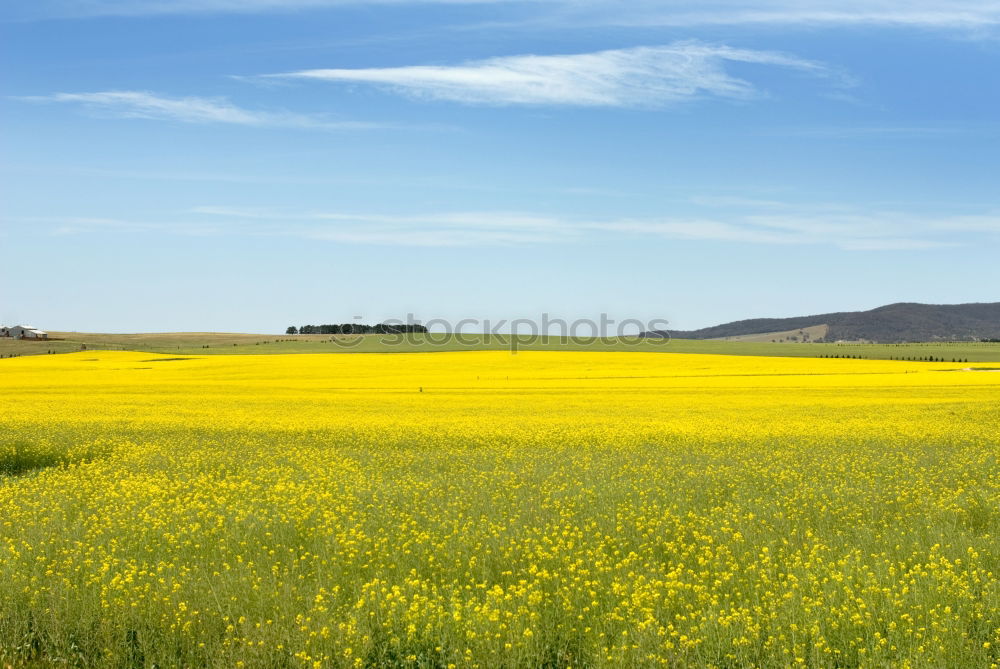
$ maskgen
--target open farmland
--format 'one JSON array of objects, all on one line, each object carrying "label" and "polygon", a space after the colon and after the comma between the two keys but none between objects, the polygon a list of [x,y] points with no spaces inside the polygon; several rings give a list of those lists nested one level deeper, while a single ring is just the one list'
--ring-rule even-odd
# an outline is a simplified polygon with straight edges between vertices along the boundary
[{"label": "open farmland", "polygon": [[966,364],[833,359],[566,352],[218,356],[89,351],[2,360],[0,378],[6,388],[0,434],[0,665],[108,667],[433,667],[840,666],[987,667],[1000,662],[1000,461],[1000,373],[959,371]]},{"label": "open farmland", "polygon": [[0,357],[88,351],[142,351],[175,355],[224,355],[310,353],[387,353],[528,350],[541,351],[619,351],[789,357],[846,357],[868,359],[899,359],[986,362],[1000,360],[1000,342],[937,342],[898,344],[784,342],[760,341],[752,337],[742,340],[708,340],[625,337],[566,337],[524,334],[440,333],[397,335],[279,335],[197,332],[122,334],[51,332],[53,339],[36,341],[0,338]]}]

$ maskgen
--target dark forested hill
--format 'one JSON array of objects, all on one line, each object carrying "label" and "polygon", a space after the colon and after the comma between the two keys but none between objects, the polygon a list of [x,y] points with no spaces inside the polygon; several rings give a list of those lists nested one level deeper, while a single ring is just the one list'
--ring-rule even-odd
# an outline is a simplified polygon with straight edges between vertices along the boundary
[{"label": "dark forested hill", "polygon": [[[1000,302],[950,305],[937,305],[914,303],[897,303],[862,312],[840,312],[788,318],[766,318],[743,320],[691,331],[667,331],[673,338],[702,339],[733,337],[795,330],[812,326],[824,325],[829,327],[824,341],[861,340],[884,342],[917,342],[947,340],[952,341],[1000,338]],[[649,337],[658,333],[647,333]]]}]

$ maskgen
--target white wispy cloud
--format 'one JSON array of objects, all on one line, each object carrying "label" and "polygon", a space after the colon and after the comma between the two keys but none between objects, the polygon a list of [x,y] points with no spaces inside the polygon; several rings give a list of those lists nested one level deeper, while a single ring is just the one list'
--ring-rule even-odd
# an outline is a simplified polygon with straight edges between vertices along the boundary
[{"label": "white wispy cloud", "polygon": [[702,2],[674,2],[659,0],[633,0],[625,11],[614,12],[614,3],[601,1],[589,3],[565,5],[579,15],[590,17],[590,21],[603,24],[688,27],[718,25],[781,25],[829,26],[874,25],[939,29],[976,29],[1000,26],[1000,3],[995,0],[949,0],[945,2],[930,0],[709,0]]},{"label": "white wispy cloud", "polygon": [[557,105],[623,107],[660,107],[701,97],[711,97],[742,100],[762,95],[761,91],[750,82],[726,72],[726,63],[736,62],[787,68],[817,76],[831,78],[839,85],[850,84],[848,79],[820,63],[777,52],[742,49],[696,42],[679,42],[670,45],[638,47],[568,55],[518,55],[466,62],[458,65],[417,65],[398,67],[347,69],[314,69],[269,75],[263,77],[343,83],[365,83],[384,87],[416,97],[489,105]]},{"label": "white wispy cloud", "polygon": [[699,242],[734,244],[835,247],[847,251],[912,251],[1000,243],[1000,210],[973,214],[928,216],[831,204],[803,205],[759,200],[761,213],[744,213],[757,201],[747,200],[730,212],[721,212],[715,203],[701,216],[594,219],[514,211],[474,211],[409,214],[382,214],[258,207],[204,206],[170,214],[157,221],[93,217],[35,217],[13,220],[19,228],[39,228],[55,235],[88,234],[173,234],[191,236],[231,236],[288,237],[345,244],[420,247],[458,247],[599,244],[613,239],[660,240],[670,243]]},{"label": "white wispy cloud", "polygon": [[992,215],[975,215],[955,216],[936,220],[933,225],[934,228],[943,232],[970,232],[989,233],[1000,235],[1000,213]]},{"label": "white wispy cloud", "polygon": [[77,216],[27,216],[8,219],[9,222],[23,229],[42,229],[52,236],[66,236],[107,233],[119,234],[130,233],[165,233],[198,236],[221,233],[220,227],[209,224],[182,220],[174,220],[169,222],[120,218]]},{"label": "white wispy cloud", "polygon": [[912,250],[941,248],[970,243],[973,238],[990,242],[1000,241],[1000,213],[962,216],[920,217],[896,212],[864,211],[833,205],[804,206],[789,204],[777,207],[768,200],[764,206],[769,209],[781,208],[781,213],[740,214],[682,218],[671,217],[593,220],[515,212],[469,212],[416,215],[378,215],[331,212],[300,212],[256,208],[198,207],[190,214],[228,219],[237,223],[252,221],[258,234],[288,235],[348,243],[415,246],[459,246],[597,241],[609,236],[658,238],[667,240],[784,245],[811,245],[832,246],[846,250]]},{"label": "white wispy cloud", "polygon": [[567,240],[578,235],[570,223],[555,217],[517,212],[455,212],[408,215],[359,214],[335,212],[298,212],[278,209],[207,206],[191,209],[192,214],[213,217],[223,217],[235,222],[246,221],[256,224],[255,231],[259,234],[288,235],[312,239],[352,243],[412,246],[470,246],[548,243]]},{"label": "white wispy cloud", "polygon": [[284,111],[274,112],[245,109],[220,98],[190,97],[167,97],[144,91],[129,91],[125,90],[77,93],[62,92],[44,96],[27,96],[16,98],[25,102],[77,104],[96,114],[124,118],[137,118],[201,124],[214,123],[264,127],[283,127],[334,130],[367,129],[385,126],[371,123],[332,120],[323,116],[302,114]]},{"label": "white wispy cloud", "polygon": [[47,224],[55,224],[50,233],[59,236],[79,234],[95,230],[135,231],[140,230],[155,230],[157,226],[153,223],[101,217],[31,217],[23,220],[30,225]]},{"label": "white wispy cloud", "polygon": [[1000,3],[996,0],[764,0],[630,0],[626,3],[616,0],[84,0],[34,0],[5,7],[5,12],[16,19],[107,16],[148,16],[153,15],[285,12],[296,12],[362,5],[413,6],[440,4],[473,5],[501,4],[519,6],[522,22],[535,25],[547,23],[566,25],[617,25],[694,27],[718,25],[829,26],[874,25],[918,28],[976,30],[1000,26]]},{"label": "white wispy cloud", "polygon": [[[81,18],[107,16],[146,16],[192,14],[209,14],[293,12],[355,6],[360,4],[376,5],[485,4],[520,2],[529,2],[533,0],[33,0],[4,9],[16,19],[23,20],[50,18]],[[549,0],[537,0],[544,3]]]}]

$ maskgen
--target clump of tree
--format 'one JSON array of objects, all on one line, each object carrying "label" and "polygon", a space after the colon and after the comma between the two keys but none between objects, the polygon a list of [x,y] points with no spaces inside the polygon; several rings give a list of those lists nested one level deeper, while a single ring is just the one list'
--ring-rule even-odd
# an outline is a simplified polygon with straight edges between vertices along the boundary
[{"label": "clump of tree", "polygon": [[299,334],[331,334],[335,335],[384,334],[426,333],[428,331],[425,326],[417,324],[400,324],[380,323],[375,325],[352,323],[342,323],[340,324],[305,325],[297,327],[289,326],[286,330],[286,334],[292,335]]}]

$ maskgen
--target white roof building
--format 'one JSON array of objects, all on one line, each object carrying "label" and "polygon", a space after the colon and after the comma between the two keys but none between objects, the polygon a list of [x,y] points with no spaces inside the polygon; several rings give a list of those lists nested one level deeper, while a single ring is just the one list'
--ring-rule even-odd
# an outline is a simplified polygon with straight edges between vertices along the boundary
[{"label": "white roof building", "polygon": [[14,325],[16,326],[7,327],[0,330],[0,334],[10,337],[24,339],[47,339],[48,336],[46,332],[29,325]]}]

